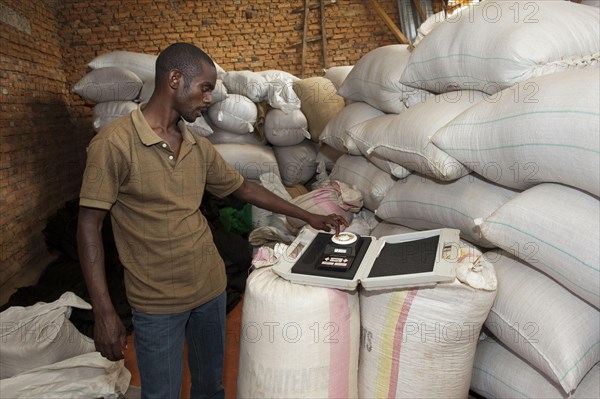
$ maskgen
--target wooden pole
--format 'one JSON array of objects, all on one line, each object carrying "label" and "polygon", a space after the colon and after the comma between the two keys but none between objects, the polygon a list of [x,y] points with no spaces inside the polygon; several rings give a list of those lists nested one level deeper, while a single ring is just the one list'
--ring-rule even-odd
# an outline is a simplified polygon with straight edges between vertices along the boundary
[{"label": "wooden pole", "polygon": [[396,38],[399,42],[405,44],[409,44],[409,41],[399,28],[381,7],[377,1],[378,0],[369,0],[375,10],[383,20],[384,22],[392,32]]},{"label": "wooden pole", "polygon": [[328,67],[328,58],[327,37],[326,33],[325,12],[325,0],[320,0],[320,7],[321,29],[322,42],[323,60],[323,64],[325,69],[329,68]]},{"label": "wooden pole", "polygon": [[419,0],[413,0],[413,2],[418,13],[421,19],[421,23],[425,21],[426,19],[426,15],[423,9]]},{"label": "wooden pole", "polygon": [[309,27],[308,21],[310,8],[309,5],[310,0],[305,0],[304,13],[304,21],[302,41],[301,69],[301,78],[304,78],[305,74],[306,53],[307,49],[307,45],[308,25]]}]

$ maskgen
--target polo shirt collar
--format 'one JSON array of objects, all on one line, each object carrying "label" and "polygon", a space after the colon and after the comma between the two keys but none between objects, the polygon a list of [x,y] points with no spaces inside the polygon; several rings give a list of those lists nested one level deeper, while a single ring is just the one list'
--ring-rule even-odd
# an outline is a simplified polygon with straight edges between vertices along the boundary
[{"label": "polo shirt collar", "polygon": [[[142,143],[147,146],[151,146],[163,142],[163,139],[154,132],[154,131],[149,125],[142,112],[142,110],[146,105],[146,103],[142,103],[139,107],[134,110],[131,115],[134,126]],[[184,120],[180,119],[178,122],[178,126],[182,134],[183,139],[193,144],[196,144],[196,140],[188,129]]]}]

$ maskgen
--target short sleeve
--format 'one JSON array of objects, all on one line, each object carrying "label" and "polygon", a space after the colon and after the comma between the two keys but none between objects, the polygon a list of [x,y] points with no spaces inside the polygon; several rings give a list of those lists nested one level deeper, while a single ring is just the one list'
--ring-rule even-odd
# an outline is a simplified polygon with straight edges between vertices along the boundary
[{"label": "short sleeve", "polygon": [[239,188],[242,184],[244,179],[241,175],[232,165],[225,161],[212,144],[203,138],[204,139],[201,145],[203,145],[205,149],[206,159],[210,160],[207,170],[206,183],[206,190],[212,194],[220,198],[227,196]]},{"label": "short sleeve", "polygon": [[93,139],[88,148],[87,159],[80,194],[80,205],[83,206],[102,209],[109,210],[116,201],[120,186],[127,174],[128,169],[122,153],[108,138]]}]

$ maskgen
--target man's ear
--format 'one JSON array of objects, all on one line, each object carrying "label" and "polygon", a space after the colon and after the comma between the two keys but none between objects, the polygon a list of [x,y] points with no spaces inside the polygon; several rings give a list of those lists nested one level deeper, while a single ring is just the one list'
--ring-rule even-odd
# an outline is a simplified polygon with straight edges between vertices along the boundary
[{"label": "man's ear", "polygon": [[183,80],[184,78],[182,74],[179,70],[175,69],[170,71],[169,76],[169,85],[172,89],[176,90],[179,86],[183,84]]}]

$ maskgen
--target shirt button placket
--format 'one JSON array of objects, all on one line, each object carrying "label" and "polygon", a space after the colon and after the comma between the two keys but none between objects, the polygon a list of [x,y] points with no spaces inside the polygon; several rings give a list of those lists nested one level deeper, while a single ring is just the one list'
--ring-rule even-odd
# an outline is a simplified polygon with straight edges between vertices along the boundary
[{"label": "shirt button placket", "polygon": [[168,147],[168,144],[163,142],[164,143],[161,143],[162,148],[166,149],[166,151],[170,154],[168,158],[170,161],[174,161],[174,155],[173,157],[172,153]]}]

